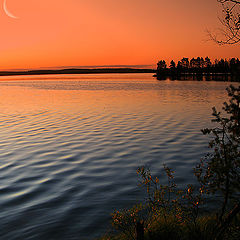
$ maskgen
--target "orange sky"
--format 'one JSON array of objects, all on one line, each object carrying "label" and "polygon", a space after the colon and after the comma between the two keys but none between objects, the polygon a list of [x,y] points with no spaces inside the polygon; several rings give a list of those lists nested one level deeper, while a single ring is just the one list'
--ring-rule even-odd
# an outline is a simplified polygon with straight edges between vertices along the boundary
[{"label": "orange sky", "polygon": [[175,60],[185,57],[208,56],[213,59],[220,58],[240,57],[240,45],[230,46],[219,46],[207,40],[206,28],[213,30],[220,26],[217,17],[221,15],[221,8],[216,0],[110,0],[7,0],[7,7],[10,13],[20,18],[16,19],[11,18],[5,14],[3,6],[4,0],[0,0],[0,27],[1,31],[0,44],[0,69],[23,69],[48,67],[102,65],[144,65],[148,64],[153,65],[160,59]]}]

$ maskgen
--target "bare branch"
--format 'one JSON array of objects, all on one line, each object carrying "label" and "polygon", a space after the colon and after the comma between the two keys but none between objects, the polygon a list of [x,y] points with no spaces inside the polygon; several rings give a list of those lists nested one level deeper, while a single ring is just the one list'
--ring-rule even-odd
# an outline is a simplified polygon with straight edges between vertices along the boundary
[{"label": "bare branch", "polygon": [[240,43],[240,0],[217,0],[218,2],[222,4],[223,12],[223,16],[219,19],[222,26],[222,28],[219,32],[219,34],[210,32],[211,31],[207,31],[210,38],[212,40],[218,44],[221,45],[230,44],[235,44]]}]

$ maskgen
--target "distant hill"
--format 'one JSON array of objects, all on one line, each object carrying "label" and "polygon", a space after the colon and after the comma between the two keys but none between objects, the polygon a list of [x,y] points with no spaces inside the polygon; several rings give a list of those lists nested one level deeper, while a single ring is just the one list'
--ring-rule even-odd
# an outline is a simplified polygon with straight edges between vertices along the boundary
[{"label": "distant hill", "polygon": [[38,70],[18,71],[0,71],[0,76],[7,76],[26,75],[45,75],[52,74],[50,75],[61,74],[97,74],[116,73],[156,73],[156,70],[150,69],[144,69],[126,68],[103,68],[99,69],[71,69],[51,70]]}]

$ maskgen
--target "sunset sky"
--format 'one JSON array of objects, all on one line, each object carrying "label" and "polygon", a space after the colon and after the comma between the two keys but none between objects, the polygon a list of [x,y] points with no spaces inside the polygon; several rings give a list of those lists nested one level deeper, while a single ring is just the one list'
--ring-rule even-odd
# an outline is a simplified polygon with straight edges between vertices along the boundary
[{"label": "sunset sky", "polygon": [[165,58],[168,62],[172,59],[177,60],[183,57],[209,56],[212,60],[218,58],[240,57],[240,46],[219,46],[208,40],[206,28],[214,32],[220,26],[218,18],[222,14],[221,7],[216,0],[110,0],[7,0],[6,4],[8,13],[18,17],[17,19],[8,16],[4,9],[4,0],[0,0],[1,4],[0,13],[0,27],[1,31],[0,44],[0,70],[13,69],[26,69],[106,65],[155,65],[158,60]]}]

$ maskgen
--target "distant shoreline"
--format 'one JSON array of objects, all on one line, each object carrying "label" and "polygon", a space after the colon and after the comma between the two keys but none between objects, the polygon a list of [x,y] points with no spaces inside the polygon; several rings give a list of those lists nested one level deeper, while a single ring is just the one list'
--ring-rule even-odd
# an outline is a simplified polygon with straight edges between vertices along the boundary
[{"label": "distant shoreline", "polygon": [[70,69],[50,70],[36,70],[16,71],[0,71],[0,76],[13,76],[32,75],[49,75],[68,74],[97,74],[116,73],[120,74],[123,73],[156,73],[156,70],[150,69],[143,69],[125,68],[103,68],[99,69]]}]

